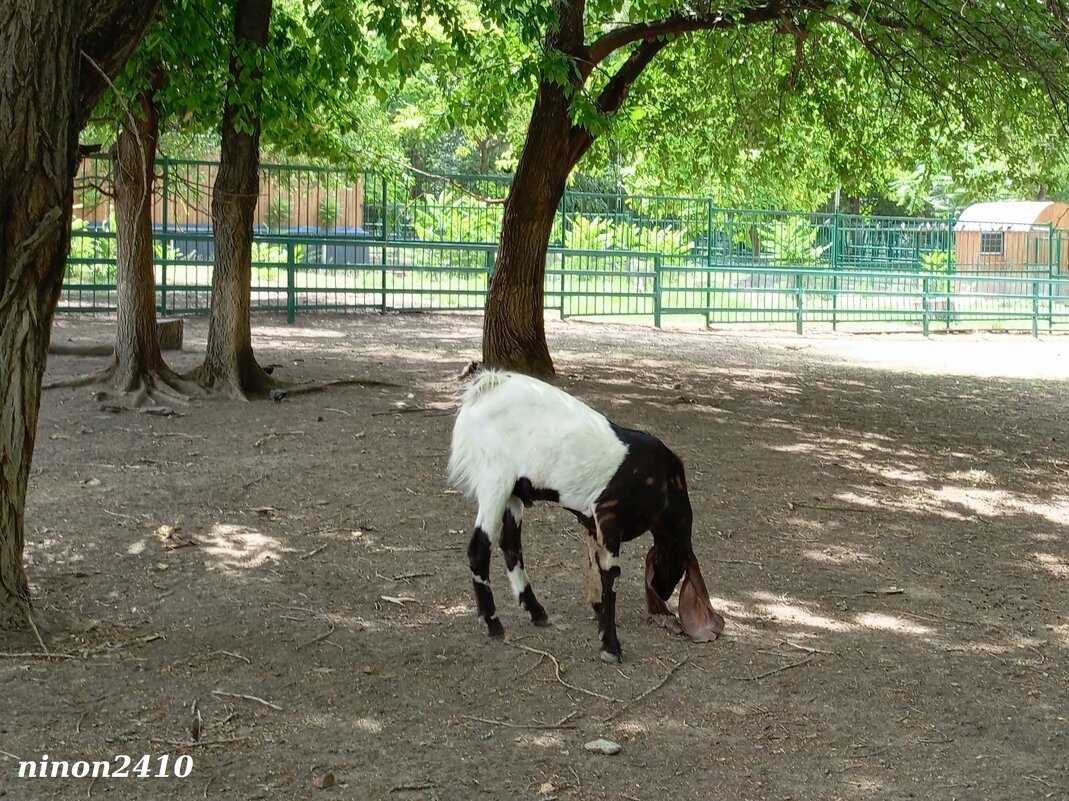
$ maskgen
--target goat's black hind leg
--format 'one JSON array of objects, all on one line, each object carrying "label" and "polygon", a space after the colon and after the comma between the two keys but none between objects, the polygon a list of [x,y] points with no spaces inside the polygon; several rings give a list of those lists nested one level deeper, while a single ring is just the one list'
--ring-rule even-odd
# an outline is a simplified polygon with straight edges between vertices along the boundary
[{"label": "goat's black hind leg", "polygon": [[532,622],[536,625],[548,625],[548,617],[543,607],[536,598],[525,570],[521,534],[524,504],[514,496],[509,502],[504,513],[501,539],[500,543],[511,587],[520,607],[530,614]]},{"label": "goat's black hind leg", "polygon": [[489,535],[477,524],[468,545],[468,555],[478,616],[480,620],[486,623],[490,637],[500,637],[504,635],[504,629],[498,617],[489,579],[489,571],[491,548]]}]

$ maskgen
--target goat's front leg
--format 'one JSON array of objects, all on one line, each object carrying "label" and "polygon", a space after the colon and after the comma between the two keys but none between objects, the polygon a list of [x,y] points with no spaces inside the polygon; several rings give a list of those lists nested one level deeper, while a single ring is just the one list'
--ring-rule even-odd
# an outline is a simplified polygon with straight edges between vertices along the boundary
[{"label": "goat's front leg", "polygon": [[489,532],[483,528],[481,515],[477,521],[468,545],[468,554],[478,618],[487,624],[489,637],[500,637],[504,635],[504,629],[498,617],[490,583],[489,572],[491,553],[491,534],[495,540],[500,536],[500,529]]},{"label": "goat's front leg", "polygon": [[521,608],[529,613],[533,624],[543,626],[548,624],[548,617],[543,607],[537,599],[531,586],[525,569],[521,535],[524,506],[520,499],[514,496],[509,501],[502,522],[501,548],[513,593]]},{"label": "goat's front leg", "polygon": [[616,598],[615,583],[621,572],[619,561],[621,534],[613,513],[599,513],[595,518],[595,526],[588,541],[590,568],[588,583],[588,596],[598,621],[601,660],[618,665],[622,660],[622,651],[616,629]]}]

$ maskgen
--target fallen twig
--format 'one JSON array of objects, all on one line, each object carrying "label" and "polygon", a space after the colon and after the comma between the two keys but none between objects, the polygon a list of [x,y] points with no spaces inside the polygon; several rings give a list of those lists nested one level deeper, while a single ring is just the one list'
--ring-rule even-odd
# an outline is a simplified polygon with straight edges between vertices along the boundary
[{"label": "fallen twig", "polygon": [[951,617],[932,614],[925,614],[913,613],[903,610],[900,614],[922,620],[952,622],[967,625],[978,626],[987,625],[979,621],[955,618]]},{"label": "fallen twig", "polygon": [[851,513],[858,513],[862,514],[867,513],[873,514],[879,512],[879,509],[864,507],[851,507],[810,503],[798,501],[788,501],[788,510],[793,511],[797,508],[805,508],[817,510],[833,511]]},{"label": "fallen twig", "polygon": [[47,655],[49,652],[47,647],[45,644],[34,619],[31,607],[27,603],[25,611],[27,620],[43,652]]},{"label": "fallen twig", "polygon": [[256,702],[278,711],[282,711],[282,707],[278,705],[259,697],[247,694],[233,693],[213,689],[212,694],[218,697],[231,697]]},{"label": "fallen twig", "polygon": [[1054,783],[1047,780],[1042,777],[1027,774],[1023,774],[1023,778],[1043,785],[1055,789],[1069,791],[1069,785],[1063,785]]},{"label": "fallen twig", "polygon": [[304,560],[308,559],[326,549],[330,544],[330,542],[328,542],[298,557],[299,560]]},{"label": "fallen twig", "polygon": [[469,715],[461,715],[458,717],[504,728],[519,729],[550,730],[569,729],[574,729],[578,726],[567,722],[578,713],[572,712],[558,723],[552,724],[533,723],[525,724],[521,724]]},{"label": "fallen twig", "polygon": [[383,545],[377,546],[376,550],[390,552],[420,553],[424,553],[446,551],[455,551],[463,549],[467,547],[459,544],[455,545],[428,547],[400,546],[393,546]]},{"label": "fallen twig", "polygon": [[561,675],[563,671],[559,661],[554,655],[548,652],[519,643],[506,641],[506,644],[532,653],[539,654],[551,660],[554,666],[556,680],[564,686],[570,689],[595,697],[612,702],[621,703],[621,699],[611,697],[573,685],[563,679]]},{"label": "fallen twig", "polygon": [[110,356],[114,354],[114,345],[71,345],[54,343],[50,343],[48,350],[49,355],[93,356]]},{"label": "fallen twig", "polygon": [[810,656],[796,662],[753,676],[739,676],[731,677],[739,680],[756,681],[785,671],[805,664],[811,661],[814,657]]},{"label": "fallen twig", "polygon": [[374,417],[394,414],[417,413],[422,413],[435,414],[443,416],[454,414],[455,408],[421,407],[402,407],[384,411],[372,412],[370,416]]},{"label": "fallen twig", "polygon": [[0,756],[4,756],[10,759],[17,761],[22,761],[20,757],[4,750],[0,750]]},{"label": "fallen twig", "polygon": [[145,644],[160,639],[164,639],[163,635],[158,633],[153,633],[118,643],[113,645],[108,642],[90,649],[83,650],[84,656],[93,655],[107,651],[115,651],[123,649],[133,645]]},{"label": "fallen twig", "polygon": [[429,577],[437,575],[433,572],[412,572],[406,573],[397,574],[391,577],[387,580],[396,581],[405,581],[409,579],[421,577]]},{"label": "fallen twig", "polygon": [[424,784],[405,784],[394,786],[389,789],[388,793],[407,791],[415,791],[435,788],[437,786],[428,782]]},{"label": "fallen twig", "polygon": [[332,621],[328,620],[327,621],[330,628],[327,632],[312,639],[302,643],[297,646],[297,650],[300,650],[305,647],[325,640],[333,634],[335,630],[335,625]]},{"label": "fallen twig", "polygon": [[74,654],[51,652],[0,652],[0,658],[8,658],[13,659],[26,658],[51,660],[53,659],[60,660],[64,659],[69,660],[76,660],[82,658],[78,655]]},{"label": "fallen twig", "polygon": [[158,742],[163,743],[180,748],[187,748],[206,747],[229,744],[237,742],[241,742],[250,739],[246,736],[223,739],[192,741],[179,741],[162,738],[149,738],[153,742]]},{"label": "fallen twig", "polygon": [[674,665],[662,679],[662,680],[630,701],[627,702],[602,720],[602,722],[609,722],[628,709],[639,703],[654,692],[664,686],[672,676],[688,662],[689,657],[685,657]]},{"label": "fallen twig", "polygon": [[285,387],[290,396],[305,394],[311,394],[325,391],[331,387],[346,386],[379,387],[400,388],[400,384],[392,382],[369,379],[350,378],[318,383]]},{"label": "fallen twig", "polygon": [[837,655],[837,652],[825,650],[797,644],[789,640],[784,640],[783,643],[791,647],[811,654],[816,653],[831,655]]},{"label": "fallen twig", "polygon": [[251,664],[251,659],[236,653],[224,650],[218,650],[208,653],[208,657],[219,654],[231,657],[243,661],[248,664]]},{"label": "fallen twig", "polygon": [[126,519],[134,520],[138,519],[133,516],[115,512],[109,510],[101,507],[101,511],[111,516]]}]

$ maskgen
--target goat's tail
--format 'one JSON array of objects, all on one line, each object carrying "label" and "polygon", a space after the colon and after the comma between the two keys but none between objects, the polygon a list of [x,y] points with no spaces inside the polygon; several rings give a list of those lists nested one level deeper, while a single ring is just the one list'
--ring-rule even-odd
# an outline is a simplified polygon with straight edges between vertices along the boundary
[{"label": "goat's tail", "polygon": [[465,383],[461,395],[461,407],[468,405],[494,388],[504,383],[509,378],[509,373],[496,370],[492,368],[487,368],[473,362],[460,378]]}]

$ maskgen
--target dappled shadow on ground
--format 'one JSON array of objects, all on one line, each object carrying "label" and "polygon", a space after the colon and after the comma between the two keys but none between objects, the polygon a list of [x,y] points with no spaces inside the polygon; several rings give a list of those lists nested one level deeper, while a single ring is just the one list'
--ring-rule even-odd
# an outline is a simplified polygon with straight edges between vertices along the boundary
[{"label": "dappled shadow on ground", "polygon": [[[508,638],[488,641],[474,619],[464,547],[474,508],[443,484],[455,374],[477,351],[479,319],[462,317],[324,317],[291,332],[276,320],[256,330],[258,352],[290,380],[357,376],[394,381],[400,387],[344,387],[275,404],[196,403],[179,419],[103,415],[84,392],[62,390],[45,398],[30,508],[29,557],[41,608],[67,619],[50,637],[50,647],[74,658],[0,660],[7,708],[0,749],[19,756],[90,758],[117,753],[191,753],[197,766],[190,780],[153,780],[152,797],[302,798],[314,793],[313,778],[331,770],[343,798],[470,798],[1021,799],[1063,797],[1069,790],[1069,617],[1069,456],[1062,445],[1065,385],[1058,380],[938,375],[937,369],[863,367],[808,340],[550,324],[561,384],[623,424],[655,431],[686,463],[696,517],[696,549],[715,602],[729,619],[724,639],[694,646],[646,623],[642,590],[643,541],[625,547],[619,616],[626,662],[617,669],[596,660],[594,624],[585,601],[585,545],[570,516],[548,506],[531,509],[524,526],[528,568],[554,625],[536,630],[510,604],[499,558],[493,572]],[[0,787],[19,799],[76,797],[89,782],[18,783],[13,762],[0,755]],[[144,798],[138,781],[98,780],[93,797]],[[604,736],[623,744],[612,759],[583,751],[583,742]],[[198,745],[189,745],[192,701],[197,700],[206,725]],[[106,338],[104,323],[67,323],[79,336]],[[180,360],[194,361],[204,333],[197,321]],[[77,360],[56,358],[49,369],[61,376],[85,369]],[[956,342],[940,341],[929,348],[961,361]],[[1018,339],[1022,352],[1046,344]]]}]

